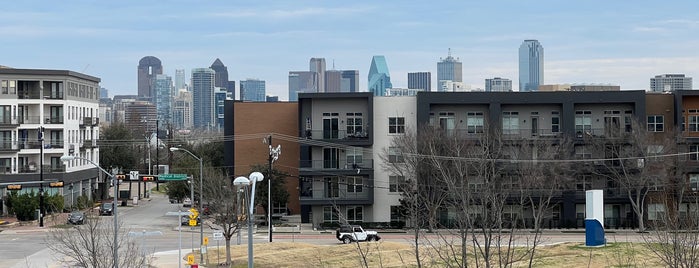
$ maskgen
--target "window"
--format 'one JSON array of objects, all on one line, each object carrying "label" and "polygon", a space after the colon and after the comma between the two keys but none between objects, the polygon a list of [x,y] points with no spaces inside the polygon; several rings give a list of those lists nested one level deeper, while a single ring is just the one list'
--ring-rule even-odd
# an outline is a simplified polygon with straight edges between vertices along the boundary
[{"label": "window", "polygon": [[346,149],[346,169],[356,169],[360,167],[363,161],[363,158],[362,149],[357,147],[350,147]]},{"label": "window", "polygon": [[363,134],[363,120],[362,113],[346,113],[346,117],[347,122],[346,127],[347,131],[347,135],[352,136],[352,135],[357,136],[362,136]]},{"label": "window", "polygon": [[483,112],[467,112],[467,116],[466,120],[467,124],[467,132],[472,134],[475,133],[484,133],[484,117]]},{"label": "window", "polygon": [[0,81],[0,87],[2,91],[2,94],[8,94],[8,82],[7,80],[4,80]]},{"label": "window", "polygon": [[363,178],[361,177],[348,177],[347,180],[347,192],[350,193],[359,193],[363,192]]},{"label": "window", "polygon": [[624,113],[624,131],[627,133],[631,133],[632,131],[632,116],[633,112],[630,110],[626,110]]},{"label": "window", "polygon": [[652,115],[647,117],[647,131],[652,132],[663,132],[664,130],[664,117],[661,115]]},{"label": "window", "polygon": [[554,133],[559,133],[560,131],[560,116],[559,111],[552,111],[551,114],[551,132]]},{"label": "window", "polygon": [[338,139],[339,137],[339,113],[323,113],[323,119],[322,117],[323,127],[323,139]]},{"label": "window", "polygon": [[584,146],[576,146],[575,149],[575,155],[576,159],[592,159],[592,157],[591,150],[590,150]]},{"label": "window", "polygon": [[665,205],[663,204],[648,204],[648,220],[661,220],[664,218],[665,212]]},{"label": "window", "polygon": [[503,134],[518,134],[519,132],[519,127],[518,112],[513,112],[505,111],[507,112],[503,112],[502,123],[502,128]]},{"label": "window", "polygon": [[689,159],[695,161],[699,160],[699,145],[695,145],[689,145],[689,150],[690,154],[689,155]]},{"label": "window", "polygon": [[399,148],[397,147],[389,147],[388,158],[389,163],[403,163],[404,161],[402,154]]},{"label": "window", "polygon": [[693,191],[699,191],[699,174],[691,174],[689,175],[689,179],[690,189]]},{"label": "window", "polygon": [[323,206],[323,221],[326,222],[338,222],[339,220],[339,211],[333,207],[329,206],[325,206],[324,208]]},{"label": "window", "polygon": [[361,206],[348,206],[346,210],[347,214],[346,217],[348,222],[362,222],[363,220],[363,207]]},{"label": "window", "polygon": [[440,112],[439,115],[439,121],[440,127],[441,129],[446,131],[448,135],[449,134],[453,134],[452,133],[455,128],[455,114],[452,112]]},{"label": "window", "polygon": [[389,176],[389,192],[402,192],[402,188],[405,183],[405,179],[404,176]]},{"label": "window", "polygon": [[[690,114],[688,117],[688,130],[691,132],[699,132],[699,115],[697,114]],[[690,110],[690,112],[692,111],[694,110]]]},{"label": "window", "polygon": [[621,112],[617,110],[607,110],[609,111],[604,111],[604,119],[605,135],[608,136],[615,137],[619,135],[620,133],[620,121],[621,117],[620,116]]},{"label": "window", "polygon": [[402,213],[401,208],[400,206],[390,206],[390,221],[392,222],[396,222],[403,221]]},{"label": "window", "polygon": [[323,168],[338,168],[339,166],[339,150],[336,148],[323,148]]},{"label": "window", "polygon": [[584,134],[588,134],[591,135],[592,120],[591,117],[591,111],[576,111],[575,114],[575,130],[578,138],[582,138]]},{"label": "window", "polygon": [[325,187],[324,191],[325,193],[324,197],[327,198],[334,198],[339,197],[339,181],[337,177],[327,177],[325,178],[324,179]]},{"label": "window", "polygon": [[584,192],[592,189],[592,179],[591,175],[580,175],[577,177],[576,184],[576,190]]},{"label": "window", "polygon": [[403,117],[389,117],[389,133],[392,134],[401,134],[405,133],[405,118]]}]

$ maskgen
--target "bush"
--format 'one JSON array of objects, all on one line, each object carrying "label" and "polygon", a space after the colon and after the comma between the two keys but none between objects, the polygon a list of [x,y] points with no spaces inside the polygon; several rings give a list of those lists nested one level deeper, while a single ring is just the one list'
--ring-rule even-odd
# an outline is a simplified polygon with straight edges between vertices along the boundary
[{"label": "bush", "polygon": [[86,195],[80,195],[82,196],[78,196],[76,202],[75,206],[76,206],[78,210],[81,210],[92,207],[92,203]]},{"label": "bush", "polygon": [[27,221],[36,219],[36,211],[39,207],[39,199],[37,194],[33,191],[28,193],[19,194],[16,192],[10,192],[8,195],[8,206],[10,206],[10,212],[15,214],[16,218],[20,221]]}]

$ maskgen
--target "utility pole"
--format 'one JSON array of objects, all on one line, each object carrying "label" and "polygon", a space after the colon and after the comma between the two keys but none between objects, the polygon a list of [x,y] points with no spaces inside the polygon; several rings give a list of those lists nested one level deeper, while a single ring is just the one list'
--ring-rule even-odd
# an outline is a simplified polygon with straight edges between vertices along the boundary
[{"label": "utility pole", "polygon": [[39,222],[39,227],[44,227],[44,217],[45,211],[44,206],[45,208],[44,202],[43,175],[43,164],[44,152],[43,154],[44,146],[44,127],[42,126],[38,128],[39,132],[38,135],[40,146],[40,166],[39,164],[40,171],[40,175],[39,196],[40,209]]},{"label": "utility pole", "polygon": [[[159,121],[160,120],[156,119],[156,168],[155,175],[159,175],[159,149],[160,145],[159,136]],[[159,182],[160,181],[156,180],[156,191],[159,191]]]},{"label": "utility pole", "polygon": [[272,178],[272,163],[277,160],[281,152],[281,145],[278,145],[276,148],[272,146],[272,133],[267,138],[267,142],[269,150],[268,163],[268,210],[267,208],[268,216],[268,230],[269,242],[273,242],[272,219],[272,203],[271,198],[272,194],[271,190]]}]

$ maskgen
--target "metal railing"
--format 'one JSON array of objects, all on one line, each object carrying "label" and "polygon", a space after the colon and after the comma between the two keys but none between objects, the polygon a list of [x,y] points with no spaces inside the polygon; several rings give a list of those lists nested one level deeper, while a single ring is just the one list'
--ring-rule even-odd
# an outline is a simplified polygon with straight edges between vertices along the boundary
[{"label": "metal railing", "polygon": [[360,131],[354,131],[348,132],[345,130],[307,130],[302,133],[302,137],[307,138],[313,139],[338,140],[355,140],[368,139],[369,135],[366,130]]},{"label": "metal railing", "polygon": [[348,162],[344,160],[300,160],[300,168],[321,169],[345,170],[368,169],[373,169],[373,159],[364,159],[359,163]]}]

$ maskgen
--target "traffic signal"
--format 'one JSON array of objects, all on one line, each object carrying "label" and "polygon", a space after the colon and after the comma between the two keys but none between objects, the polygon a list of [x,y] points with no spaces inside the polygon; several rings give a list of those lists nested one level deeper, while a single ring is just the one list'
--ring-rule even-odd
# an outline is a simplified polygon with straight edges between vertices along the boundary
[{"label": "traffic signal", "polygon": [[141,176],[141,181],[155,181],[157,180],[157,176],[151,175],[141,175],[140,178]]},{"label": "traffic signal", "polygon": [[18,184],[14,185],[7,185],[6,188],[8,190],[20,190],[22,189],[22,185]]},{"label": "traffic signal", "polygon": [[126,179],[126,175],[124,174],[119,174],[115,175],[115,176],[117,180],[122,180]]},{"label": "traffic signal", "polygon": [[49,183],[49,187],[53,188],[57,188],[64,187],[64,182],[62,181],[54,181],[56,182],[51,182]]}]

